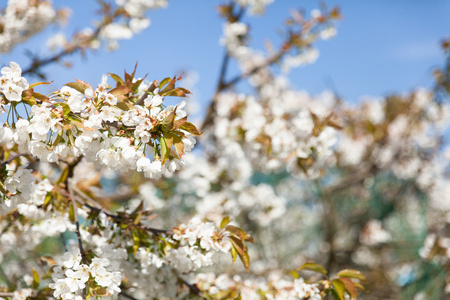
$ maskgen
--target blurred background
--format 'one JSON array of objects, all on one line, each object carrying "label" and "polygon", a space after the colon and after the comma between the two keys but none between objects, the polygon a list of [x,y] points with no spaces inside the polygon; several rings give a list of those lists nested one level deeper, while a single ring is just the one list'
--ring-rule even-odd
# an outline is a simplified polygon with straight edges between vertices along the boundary
[{"label": "blurred background", "polygon": [[[450,2],[442,0],[426,1],[343,1],[276,1],[267,7],[266,13],[261,16],[246,16],[242,21],[250,23],[252,39],[249,46],[262,49],[268,39],[275,45],[280,42],[278,33],[292,8],[303,8],[307,13],[325,3],[329,8],[339,6],[344,19],[337,24],[338,35],[327,41],[319,41],[316,45],[321,54],[316,63],[292,70],[290,74],[291,83],[298,89],[304,89],[313,94],[328,90],[332,90],[348,101],[355,103],[363,95],[382,96],[392,92],[408,91],[417,86],[429,87],[432,81],[431,70],[442,62],[444,57],[439,47],[439,41],[446,37],[450,23]],[[143,76],[148,73],[148,80],[159,79],[184,72],[196,83],[194,97],[199,100],[203,107],[209,102],[217,83],[220,64],[224,51],[218,41],[222,33],[222,21],[218,16],[217,8],[221,1],[171,1],[168,8],[150,12],[151,24],[145,31],[129,40],[121,40],[119,50],[111,52],[102,49],[82,57],[75,55],[64,59],[59,65],[53,64],[43,69],[44,73],[49,74],[56,79],[53,86],[59,87],[74,77],[88,82],[97,83],[105,72],[122,74],[124,69],[131,70],[138,61],[138,75]],[[51,26],[25,43],[15,47],[11,53],[0,57],[1,65],[7,65],[10,60],[16,61],[24,69],[30,62],[26,51],[45,57],[49,54],[44,41],[61,31],[69,38],[76,31],[92,25],[98,5],[95,1],[81,0],[75,4],[64,1],[54,1],[55,8],[70,6],[70,19],[66,26]],[[69,71],[60,65],[69,61],[73,66]],[[205,110],[199,110],[201,116]]]}]

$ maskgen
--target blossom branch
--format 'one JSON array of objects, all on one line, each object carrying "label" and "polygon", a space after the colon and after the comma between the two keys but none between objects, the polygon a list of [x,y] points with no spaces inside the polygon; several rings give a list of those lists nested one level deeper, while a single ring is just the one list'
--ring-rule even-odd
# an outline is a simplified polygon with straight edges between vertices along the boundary
[{"label": "blossom branch", "polygon": [[[117,220],[119,220],[122,218],[118,215],[113,213],[107,209],[90,197],[88,196],[80,190],[74,185],[70,187],[81,197],[85,199],[86,201],[84,201],[81,199],[75,196],[74,197],[75,200],[82,205],[85,206],[91,210],[98,211],[105,213],[107,216]],[[172,230],[160,229],[155,228],[141,225],[139,227],[156,235],[165,234],[169,235],[173,233]],[[87,200],[88,201],[93,204],[92,205],[86,202]]]},{"label": "blossom branch", "polygon": [[50,57],[43,59],[33,58],[31,65],[22,72],[22,74],[33,74],[42,77],[43,75],[38,73],[40,68],[47,65],[58,61],[64,57],[73,54],[78,51],[80,51],[88,47],[85,45],[87,45],[96,39],[102,29],[107,24],[103,23],[97,29],[94,33],[88,37],[80,40],[73,44],[67,47],[60,52]]}]

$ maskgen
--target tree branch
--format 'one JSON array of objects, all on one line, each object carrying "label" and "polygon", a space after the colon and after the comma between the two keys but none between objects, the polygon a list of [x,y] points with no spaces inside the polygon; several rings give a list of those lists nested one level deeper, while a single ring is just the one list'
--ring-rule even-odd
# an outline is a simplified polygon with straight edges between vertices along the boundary
[{"label": "tree branch", "polygon": [[76,199],[75,199],[72,187],[72,181],[70,178],[68,181],[68,188],[72,204],[76,229],[76,233],[78,241],[78,244],[82,258],[83,263],[86,263],[85,258],[85,253],[83,247],[80,231],[79,226],[79,220],[77,210]]},{"label": "tree branch", "polygon": [[11,157],[5,161],[1,163],[0,167],[2,167],[7,164],[8,164],[14,160],[22,156],[31,156],[31,154],[27,153],[19,153]]},{"label": "tree branch", "polygon": [[207,298],[203,296],[200,290],[196,285],[197,284],[191,284],[189,283],[185,280],[179,277],[179,278],[182,282],[190,291],[191,292],[195,294],[201,298],[206,300]]}]

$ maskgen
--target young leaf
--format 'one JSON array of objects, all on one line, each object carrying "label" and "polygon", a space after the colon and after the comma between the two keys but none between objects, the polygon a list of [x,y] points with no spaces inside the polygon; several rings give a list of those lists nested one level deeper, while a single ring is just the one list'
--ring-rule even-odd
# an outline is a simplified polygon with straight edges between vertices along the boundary
[{"label": "young leaf", "polygon": [[160,139],[161,153],[161,157],[162,161],[161,162],[163,166],[164,164],[167,160],[169,158],[170,150],[167,146],[166,142],[164,137],[161,137]]},{"label": "young leaf", "polygon": [[90,87],[86,84],[82,82],[70,82],[64,85],[72,88],[83,94],[86,92],[84,91]]},{"label": "young leaf", "polygon": [[[93,96],[93,98],[96,98],[96,92],[95,90],[90,84],[78,79],[75,79],[77,83],[83,84],[87,86],[90,90],[91,89]],[[82,93],[84,94],[84,90]]]},{"label": "young leaf", "polygon": [[201,134],[193,124],[189,122],[186,122],[180,126],[180,129],[184,130],[192,134],[197,135],[201,135],[202,133]]},{"label": "young leaf", "polygon": [[171,90],[167,90],[165,89],[161,94],[162,96],[166,96],[183,97],[187,97],[187,94],[191,94],[189,93],[191,92],[186,89],[179,87],[181,88],[176,88]]},{"label": "young leaf", "polygon": [[159,84],[159,89],[161,90],[165,85],[171,81],[171,79],[172,78],[168,77],[166,78],[165,78],[162,80],[161,81]]},{"label": "young leaf", "polygon": [[237,255],[238,254],[236,250],[232,244],[231,250],[232,260],[233,263],[235,263]]},{"label": "young leaf", "polygon": [[124,85],[124,83],[122,79],[121,80],[120,76],[117,75],[112,73],[106,73],[112,78],[114,79],[112,80],[115,80],[117,84],[117,86],[122,85]]},{"label": "young leaf", "polygon": [[32,96],[37,99],[43,102],[48,102],[49,100],[50,99],[46,96],[39,93],[33,92]]},{"label": "young leaf", "polygon": [[56,180],[56,184],[59,184],[65,182],[67,178],[69,172],[69,168],[67,166],[61,173],[57,181]]},{"label": "young leaf", "polygon": [[163,121],[162,124],[161,129],[165,132],[172,130],[172,129],[174,125],[174,120],[176,115],[176,111],[177,107],[175,107],[175,109],[168,115],[166,117]]},{"label": "young leaf", "polygon": [[32,270],[32,274],[33,274],[32,278],[33,276],[32,288],[36,290],[38,289],[40,280],[39,275],[33,268]]},{"label": "young leaf", "polygon": [[114,95],[116,97],[121,97],[119,96],[125,95],[132,92],[132,91],[128,86],[122,85],[121,85],[109,91],[108,93]]},{"label": "young leaf", "polygon": [[[162,90],[161,89],[160,94],[163,94],[174,89],[175,87],[175,83],[177,80],[175,75],[170,81],[166,87]],[[160,90],[163,85],[161,83],[160,88]],[[163,81],[167,79],[167,78],[163,80]]]},{"label": "young leaf", "polygon": [[334,290],[335,290],[339,298],[339,300],[345,300],[344,294],[345,292],[345,286],[343,282],[339,279],[334,279],[332,282],[333,287],[334,285]]},{"label": "young leaf", "polygon": [[357,295],[357,293],[355,285],[350,278],[342,277],[341,278],[337,278],[343,282],[345,286],[345,288],[349,294],[351,298],[351,300],[355,300]]},{"label": "young leaf", "polygon": [[183,124],[187,122],[187,116],[188,118],[187,114],[186,116],[182,118],[175,121],[174,121],[172,130],[175,130],[180,128]]},{"label": "young leaf", "polygon": [[341,270],[337,275],[340,277],[345,277],[358,279],[365,282],[366,280],[365,276],[359,271],[358,270],[348,269],[344,269],[346,270]]},{"label": "young leaf", "polygon": [[229,222],[230,224],[231,220],[229,216],[227,216],[223,218],[221,222],[220,227],[222,230]]},{"label": "young leaf", "polygon": [[327,275],[327,271],[323,266],[313,263],[306,263],[301,266],[301,267],[297,269],[298,271],[304,269],[320,273],[326,276]]},{"label": "young leaf", "polygon": [[165,136],[168,149],[170,149],[173,144],[180,159],[183,154],[184,148],[184,143],[182,142],[182,138],[176,134],[175,134],[171,132],[166,132],[168,133],[164,133],[164,137]]},{"label": "young leaf", "polygon": [[133,92],[137,92],[139,87],[143,81],[144,81],[148,74],[147,73],[144,77],[144,78],[138,80],[134,83],[133,84],[131,87],[131,89]]}]

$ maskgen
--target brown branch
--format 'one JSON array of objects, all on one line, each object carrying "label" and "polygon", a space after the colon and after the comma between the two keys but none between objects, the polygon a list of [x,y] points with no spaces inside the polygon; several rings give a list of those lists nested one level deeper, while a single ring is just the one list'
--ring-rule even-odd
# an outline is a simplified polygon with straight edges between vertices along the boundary
[{"label": "brown branch", "polygon": [[[80,190],[74,185],[69,186],[80,196],[86,200],[86,201],[83,200],[76,196],[73,197],[77,202],[84,206],[85,206],[91,210],[103,212],[107,216],[117,220],[119,220],[122,218],[118,215],[113,213],[91,198]],[[173,233],[173,231],[172,230],[160,229],[142,225],[139,227],[156,235],[166,234],[169,235]],[[88,201],[93,204],[92,205],[86,202],[87,201]]]},{"label": "brown branch", "polygon": [[105,26],[111,22],[113,22],[115,18],[118,18],[118,16],[113,16],[113,19],[108,21],[108,23],[105,22],[99,25],[98,27],[92,35],[86,38],[78,40],[74,44],[67,47],[60,52],[50,57],[42,59],[34,58],[30,66],[22,72],[23,75],[29,73],[38,75],[38,70],[42,67],[51,63],[58,61],[64,57],[87,48],[86,44],[87,45],[96,39],[97,39],[100,32]]},{"label": "brown branch", "polygon": [[68,188],[72,204],[74,216],[74,219],[76,227],[76,234],[77,236],[79,249],[81,254],[83,263],[86,263],[85,259],[86,259],[81,237],[79,226],[79,220],[77,210],[76,199],[75,199],[72,187],[72,181],[70,178],[68,181]]},{"label": "brown branch", "polygon": [[189,288],[190,291],[198,296],[202,299],[207,299],[206,297],[202,295],[202,293],[198,287],[197,288],[196,284],[191,284],[186,281],[183,279],[179,277],[179,278],[184,285]]},{"label": "brown branch", "polygon": [[0,292],[0,297],[13,297],[14,295],[14,293],[10,292]]},{"label": "brown branch", "polygon": [[27,153],[19,153],[11,157],[5,161],[1,163],[0,167],[2,167],[7,164],[8,164],[14,160],[22,156],[31,156],[31,154]]},{"label": "brown branch", "polygon": [[85,200],[90,202],[92,204],[88,204],[88,203],[81,200],[82,199],[77,198],[77,201],[81,204],[87,207],[92,210],[92,209],[101,211],[106,214],[106,215],[114,218],[118,218],[118,216],[114,215],[112,212],[107,209],[90,197],[84,193],[75,185],[71,186],[75,192],[81,197]]},{"label": "brown branch", "polygon": [[138,300],[138,299],[132,296],[125,292],[121,291],[120,293],[119,291],[119,296],[122,296],[128,299],[133,300]]},{"label": "brown branch", "polygon": [[282,57],[285,52],[287,52],[287,48],[283,48],[277,52],[278,53],[269,58],[263,63],[260,65],[255,67],[248,72],[244,73],[241,74],[236,76],[223,85],[223,90],[231,87],[236,84],[240,81],[249,77],[253,75],[264,68],[265,68],[276,62]]},{"label": "brown branch", "polygon": [[173,234],[173,231],[171,230],[158,229],[156,228],[145,226],[141,226],[141,228],[151,232],[156,235],[165,234],[169,235]]}]

